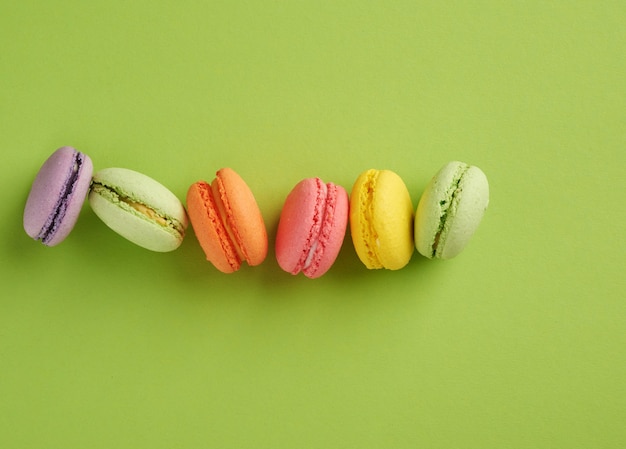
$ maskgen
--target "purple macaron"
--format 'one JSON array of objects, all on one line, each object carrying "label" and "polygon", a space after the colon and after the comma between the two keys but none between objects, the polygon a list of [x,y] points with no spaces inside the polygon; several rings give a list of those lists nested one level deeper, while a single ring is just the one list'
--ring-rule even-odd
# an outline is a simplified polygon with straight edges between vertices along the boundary
[{"label": "purple macaron", "polygon": [[40,241],[47,246],[57,245],[67,237],[75,225],[88,192],[92,177],[93,165],[89,157],[73,148],[65,146],[58,149],[44,162],[35,179],[25,205],[23,220],[24,228],[27,234],[34,239]]}]

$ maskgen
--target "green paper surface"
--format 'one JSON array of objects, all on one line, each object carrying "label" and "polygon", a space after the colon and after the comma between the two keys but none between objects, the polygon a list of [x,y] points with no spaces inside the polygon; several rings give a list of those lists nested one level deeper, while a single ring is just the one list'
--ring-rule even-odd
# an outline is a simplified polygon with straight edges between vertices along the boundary
[{"label": "green paper surface", "polygon": [[[355,1],[95,1],[5,2],[0,8],[0,134],[2,185],[0,332],[0,448],[483,448],[623,448],[626,444],[626,261],[624,192],[626,155],[626,3],[622,1],[523,2]],[[217,169],[231,166],[248,182],[265,217],[271,248],[264,264],[225,276],[207,262],[191,229],[178,251],[159,255],[137,247],[109,230],[85,204],[73,233],[60,245],[50,249],[28,238],[22,227],[23,209],[33,178],[46,157],[65,144],[91,155],[95,168],[126,167],[147,174],[171,189],[182,200],[193,181],[212,180]],[[450,159],[478,165],[490,180],[491,202],[480,227],[463,253],[450,261],[428,260],[415,253],[409,265],[400,271],[367,270],[357,257],[348,234],[334,267],[317,281],[281,272],[272,247],[285,195],[303,178],[316,176],[349,189],[366,168],[392,169],[405,180],[415,207],[428,180]]]}]

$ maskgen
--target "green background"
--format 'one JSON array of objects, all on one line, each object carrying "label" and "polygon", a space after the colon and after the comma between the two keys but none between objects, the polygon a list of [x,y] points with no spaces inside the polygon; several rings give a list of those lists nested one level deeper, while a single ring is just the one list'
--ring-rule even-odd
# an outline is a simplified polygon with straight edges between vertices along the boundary
[{"label": "green background", "polygon": [[[626,304],[625,292],[626,3],[622,1],[209,1],[5,1],[0,8],[0,127],[1,167],[0,448],[623,448],[626,444]],[[183,200],[189,185],[228,165],[240,173],[254,191],[267,223],[271,250],[263,265],[226,276],[207,263],[192,231],[177,251],[160,255],[132,245],[105,227],[86,204],[73,234],[59,246],[50,249],[28,238],[22,229],[22,211],[32,180],[43,161],[61,145],[72,145],[91,156],[96,169],[115,166],[136,169],[162,182]],[[446,162],[457,159],[482,167],[491,182],[491,203],[480,228],[464,252],[451,261],[430,261],[415,253],[409,265],[400,271],[369,271],[359,262],[348,236],[336,263],[324,277],[314,281],[280,271],[272,246],[283,198],[300,179],[315,176],[350,188],[360,172],[369,168],[394,169],[406,182],[415,206],[429,178]]]}]

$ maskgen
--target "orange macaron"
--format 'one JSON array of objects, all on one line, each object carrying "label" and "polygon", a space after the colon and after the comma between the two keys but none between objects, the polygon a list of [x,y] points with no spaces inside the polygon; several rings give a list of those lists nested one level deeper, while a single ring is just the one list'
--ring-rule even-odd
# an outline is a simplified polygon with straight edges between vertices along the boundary
[{"label": "orange macaron", "polygon": [[188,215],[195,234],[208,260],[219,270],[225,273],[231,273],[240,269],[243,261],[254,267],[265,260],[268,250],[268,239],[266,229],[262,215],[252,192],[240,175],[230,168],[223,168],[217,171],[215,179],[210,184],[204,180],[193,183],[188,190],[186,198]]}]

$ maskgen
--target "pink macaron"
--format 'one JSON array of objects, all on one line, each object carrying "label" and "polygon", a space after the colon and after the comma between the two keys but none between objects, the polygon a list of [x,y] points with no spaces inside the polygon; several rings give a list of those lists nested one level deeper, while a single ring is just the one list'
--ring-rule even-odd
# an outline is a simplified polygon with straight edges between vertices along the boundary
[{"label": "pink macaron", "polygon": [[285,271],[295,275],[301,272],[309,278],[317,278],[326,273],[336,260],[345,236],[348,219],[349,200],[345,188],[331,183],[324,183],[320,178],[307,178],[298,183],[288,195],[282,209],[277,231],[275,248],[278,264]]},{"label": "pink macaron", "polygon": [[35,178],[26,202],[23,217],[23,223],[26,233],[32,238],[40,241],[47,246],[57,245],[67,237],[75,225],[86,197],[91,181],[93,170],[92,160],[85,154],[66,146],[58,149],[45,161]]}]

